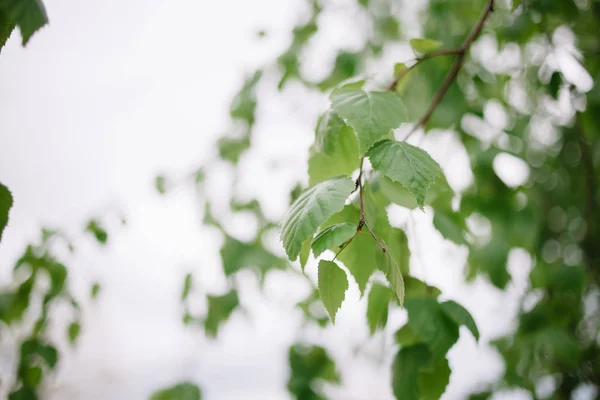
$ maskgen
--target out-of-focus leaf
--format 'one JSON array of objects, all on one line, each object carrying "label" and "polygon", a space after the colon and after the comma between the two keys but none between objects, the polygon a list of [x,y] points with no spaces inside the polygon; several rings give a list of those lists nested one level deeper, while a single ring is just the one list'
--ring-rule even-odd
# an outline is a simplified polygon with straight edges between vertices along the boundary
[{"label": "out-of-focus leaf", "polygon": [[150,400],[201,400],[202,397],[200,388],[195,384],[191,382],[184,382],[173,386],[169,388],[160,390],[151,395]]},{"label": "out-of-focus leaf", "polygon": [[434,298],[428,297],[423,297],[419,298],[407,298],[405,304],[409,317],[409,324],[411,328],[428,346],[431,350],[432,354],[436,359],[440,359],[444,358],[449,349],[455,344],[459,337],[459,331],[458,327],[453,320],[448,317],[439,303]]},{"label": "out-of-focus leaf", "polygon": [[467,327],[472,333],[476,340],[479,340],[479,332],[476,324],[473,318],[469,312],[463,307],[457,303],[453,301],[447,301],[440,304],[443,312],[458,325],[463,325]]},{"label": "out-of-focus leaf", "polygon": [[95,238],[101,245],[106,245],[108,238],[108,233],[104,228],[99,220],[93,219],[88,222],[85,231],[91,233]]},{"label": "out-of-focus leaf", "polygon": [[315,384],[320,380],[331,383],[340,383],[340,377],[336,369],[335,363],[324,348],[317,346],[309,346],[301,344],[295,344],[290,347],[288,356],[290,368],[290,376],[287,383],[287,388],[296,400],[321,400],[325,398],[319,393],[315,391],[319,386]]},{"label": "out-of-focus leaf", "polygon": [[410,44],[413,49],[416,53],[424,54],[432,51],[437,49],[443,45],[443,43],[436,40],[429,39],[425,38],[414,38],[410,40]]},{"label": "out-of-focus leaf", "polygon": [[192,288],[193,282],[193,277],[191,273],[187,273],[184,279],[184,282],[181,294],[181,301],[185,301],[188,297]]},{"label": "out-of-focus leaf", "polygon": [[238,291],[232,290],[227,293],[219,296],[207,295],[208,307],[208,312],[204,322],[205,331],[207,336],[214,338],[217,334],[221,324],[227,320],[233,312],[239,305],[239,300],[237,292]]},{"label": "out-of-focus leaf", "polygon": [[45,8],[41,0],[2,0],[0,3],[0,9],[8,17],[7,19],[18,25],[21,33],[23,47],[27,44],[33,34],[40,28],[48,23],[48,20]]},{"label": "out-of-focus leaf", "polygon": [[8,223],[9,216],[9,212],[13,204],[13,198],[11,193],[7,187],[0,183],[0,241],[2,238],[2,234],[5,228]]},{"label": "out-of-focus leaf", "polygon": [[375,282],[371,287],[368,297],[368,302],[366,316],[367,314],[367,320],[371,335],[373,335],[377,329],[383,328],[387,324],[388,316],[389,304],[394,294],[388,287]]},{"label": "out-of-focus leaf", "polygon": [[67,332],[70,344],[74,344],[79,336],[81,331],[81,326],[78,322],[74,322],[70,324],[69,324]]},{"label": "out-of-focus leaf", "polygon": [[229,276],[244,268],[252,268],[257,270],[262,278],[271,269],[283,269],[287,266],[287,262],[283,259],[274,255],[264,248],[260,243],[254,242],[248,243],[240,241],[228,235],[227,235],[223,246],[220,251],[221,257],[223,264],[223,270],[226,276]]}]

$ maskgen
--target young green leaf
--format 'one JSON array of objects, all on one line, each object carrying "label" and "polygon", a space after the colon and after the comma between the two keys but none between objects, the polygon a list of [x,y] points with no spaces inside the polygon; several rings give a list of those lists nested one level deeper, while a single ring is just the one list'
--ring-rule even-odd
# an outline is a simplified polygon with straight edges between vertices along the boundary
[{"label": "young green leaf", "polygon": [[387,140],[378,143],[369,151],[368,155],[374,168],[394,181],[398,182],[404,186],[416,199],[418,206],[423,207],[427,192],[430,186],[438,177],[442,172],[439,164],[430,157],[428,153],[421,149],[404,142],[395,142]]},{"label": "young green leaf", "polygon": [[358,138],[360,152],[363,156],[376,142],[389,136],[392,130],[398,127],[408,119],[405,106],[400,98],[396,94],[387,92],[366,92],[360,89],[350,88],[342,88],[334,91],[331,95],[332,107],[343,120],[353,128]]},{"label": "young green leaf", "polygon": [[418,297],[429,297],[436,298],[442,293],[439,289],[433,286],[428,285],[424,282],[416,278],[407,275],[405,282],[406,294],[407,298]]},{"label": "young green leaf", "polygon": [[476,324],[473,318],[469,312],[463,307],[459,304],[453,301],[447,301],[440,304],[443,312],[458,325],[463,325],[467,327],[472,333],[476,340],[479,340],[479,332]]},{"label": "young green leaf", "polygon": [[310,188],[301,195],[293,204],[287,214],[282,225],[280,236],[289,259],[293,261],[297,258],[300,252],[303,242],[314,234],[320,225],[324,222],[331,216],[341,210],[344,206],[345,201],[355,188],[355,184],[352,179],[346,176],[339,176],[320,183]]},{"label": "young green leaf", "polygon": [[388,316],[389,304],[392,298],[393,293],[390,288],[381,284],[374,282],[371,287],[368,297],[368,302],[366,315],[371,336],[373,335],[377,329],[382,328],[387,324]]},{"label": "young green leaf", "polygon": [[8,223],[9,212],[13,204],[13,199],[11,193],[7,187],[0,183],[0,241],[2,238],[2,234],[4,229]]},{"label": "young green leaf", "polygon": [[99,295],[101,288],[101,287],[100,283],[96,282],[94,282],[90,290],[90,297],[93,299],[97,298],[98,294]]},{"label": "young green leaf", "polygon": [[411,328],[430,348],[434,357],[438,359],[444,358],[449,349],[455,344],[459,336],[458,326],[446,314],[436,299],[429,297],[423,297],[421,298],[410,298],[406,300],[405,306],[408,312],[409,320],[409,324]]},{"label": "young green leaf", "polygon": [[443,45],[443,43],[435,40],[424,38],[414,38],[410,40],[410,44],[413,49],[416,53],[424,54],[433,51],[437,49]]},{"label": "young green leaf", "polygon": [[254,268],[259,274],[262,279],[268,270],[275,269],[282,269],[287,266],[287,262],[282,258],[276,256],[264,248],[260,242],[254,242],[248,243],[240,241],[228,235],[226,235],[224,244],[220,251],[223,267],[223,271],[227,277],[235,273],[244,268]]},{"label": "young green leaf", "polygon": [[324,260],[320,260],[318,267],[318,283],[319,293],[325,307],[328,312],[333,324],[335,324],[335,320],[336,314],[342,303],[345,298],[345,294],[348,287],[348,281],[345,273],[335,262]]},{"label": "young green leaf", "polygon": [[352,237],[356,231],[356,225],[354,224],[345,222],[333,225],[321,231],[312,241],[311,246],[315,257],[317,257],[326,250],[336,246],[340,246]]},{"label": "young green leaf", "polygon": [[107,243],[108,235],[107,231],[105,230],[100,221],[95,219],[91,219],[86,226],[85,231],[91,233],[95,238],[101,245],[105,245]]}]

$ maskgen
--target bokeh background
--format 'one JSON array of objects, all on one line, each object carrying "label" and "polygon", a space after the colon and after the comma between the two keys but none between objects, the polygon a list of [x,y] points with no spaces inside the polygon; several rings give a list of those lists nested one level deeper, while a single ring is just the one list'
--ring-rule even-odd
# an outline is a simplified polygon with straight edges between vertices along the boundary
[{"label": "bokeh background", "polygon": [[[63,354],[57,373],[48,379],[47,399],[142,399],[158,388],[186,379],[199,383],[206,399],[288,399],[285,383],[288,376],[287,348],[298,339],[326,345],[342,370],[343,385],[326,389],[333,399],[392,399],[388,364],[393,355],[385,353],[394,330],[406,321],[405,311],[393,311],[387,329],[370,339],[364,319],[365,303],[353,285],[335,324],[323,330],[301,325],[301,314],[293,306],[310,291],[302,276],[284,272],[270,273],[261,292],[254,274],[240,273],[242,312],[236,312],[214,340],[206,338],[201,329],[182,325],[181,286],[184,275],[193,271],[195,286],[209,292],[225,289],[218,252],[223,239],[216,231],[201,226],[202,208],[194,188],[182,185],[159,197],[152,184],[155,174],[182,176],[202,165],[212,171],[203,193],[214,201],[215,213],[228,219],[226,205],[233,177],[232,167],[216,160],[215,140],[228,128],[228,105],[240,85],[255,69],[271,62],[290,44],[290,28],[308,13],[304,1],[254,0],[197,1],[117,0],[88,1],[46,0],[50,22],[23,49],[15,32],[0,56],[0,176],[14,194],[15,204],[0,249],[0,284],[11,282],[11,267],[27,243],[38,237],[40,226],[60,227],[78,237],[83,221],[95,214],[105,215],[110,238],[103,249],[83,241],[70,270],[71,290],[83,299],[82,335],[75,348],[66,343],[63,332],[69,310],[57,310],[53,328]],[[396,208],[391,214],[398,222],[408,222],[414,275],[443,290],[443,297],[457,300],[471,312],[482,333],[478,344],[464,327],[459,341],[449,354],[452,376],[444,400],[460,399],[502,375],[502,359],[485,343],[514,329],[514,318],[526,288],[531,259],[524,251],[512,250],[508,266],[513,279],[504,293],[480,278],[467,285],[462,278],[467,251],[445,240],[432,227],[430,214]],[[270,218],[280,219],[287,208],[289,191],[298,181],[307,183],[305,167],[317,117],[327,106],[326,97],[291,84],[283,95],[268,87],[261,87],[254,147],[243,157],[237,195],[243,199],[258,198]],[[304,68],[309,76],[323,79],[339,48],[355,49],[362,38],[350,21],[357,5],[339,0],[339,9],[326,13]],[[417,134],[412,140],[427,149],[442,165],[453,189],[462,190],[472,182],[467,155],[454,133],[438,131],[424,139]],[[508,185],[518,185],[528,178],[528,165],[507,157],[497,171]],[[8,379],[15,359],[14,337],[0,337],[0,374]],[[242,241],[254,229],[252,217],[241,214],[230,220],[231,234]],[[405,3],[404,28],[420,34],[414,19],[423,2]],[[504,115],[492,105],[486,111],[489,132],[502,127]],[[383,63],[412,59],[410,48],[399,44]],[[103,285],[97,301],[85,300],[92,282]],[[203,296],[190,297],[195,311],[206,308]],[[591,85],[591,78],[580,71],[575,81],[583,87]],[[493,398],[529,398],[513,391]],[[316,265],[310,262],[306,272],[314,278]],[[484,58],[485,45],[472,50]],[[378,66],[372,66],[372,75],[378,77]]]}]

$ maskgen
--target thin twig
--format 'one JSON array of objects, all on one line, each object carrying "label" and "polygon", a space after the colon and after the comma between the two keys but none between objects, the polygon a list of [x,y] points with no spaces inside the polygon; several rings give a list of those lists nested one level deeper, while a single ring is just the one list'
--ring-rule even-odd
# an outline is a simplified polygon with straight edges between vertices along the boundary
[{"label": "thin twig", "polygon": [[366,227],[368,231],[381,249],[384,254],[387,250],[385,246],[381,242],[368,225],[366,221],[364,209],[363,186],[362,181],[363,167],[364,157],[361,160],[359,176],[356,182],[358,186],[359,190],[360,215],[360,219],[356,231],[357,233],[362,231],[363,228]]},{"label": "thin twig", "polygon": [[394,80],[390,83],[386,89],[386,91],[391,91],[395,90],[400,81],[411,71],[421,63],[427,60],[440,56],[455,55],[461,53],[461,48],[457,48],[453,49],[443,49],[429,52],[415,59],[415,63],[410,66],[403,69],[395,76]]},{"label": "thin twig", "polygon": [[461,46],[456,53],[458,56],[455,62],[450,70],[447,74],[440,88],[433,98],[431,103],[427,110],[413,129],[407,136],[405,140],[415,131],[420,127],[426,125],[435,110],[447,92],[449,88],[457,76],[463,64],[467,52],[474,41],[478,37],[482,30],[485,22],[490,14],[494,9],[494,0],[489,0],[484,11],[476,24]]}]

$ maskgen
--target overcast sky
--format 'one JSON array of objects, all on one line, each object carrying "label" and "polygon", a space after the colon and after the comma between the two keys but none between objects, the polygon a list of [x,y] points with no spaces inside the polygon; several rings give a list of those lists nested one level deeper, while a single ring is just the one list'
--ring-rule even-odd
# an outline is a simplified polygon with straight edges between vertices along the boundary
[{"label": "overcast sky", "polygon": [[[217,293],[225,288],[218,255],[221,239],[212,231],[200,228],[197,201],[192,191],[184,188],[162,199],[154,194],[151,180],[157,172],[184,173],[212,157],[214,139],[228,129],[228,103],[245,76],[274,57],[288,44],[290,27],[300,19],[301,1],[245,0],[204,1],[112,0],[92,1],[46,0],[50,24],[35,35],[26,49],[20,48],[20,37],[16,32],[3,49],[0,64],[0,179],[14,192],[15,204],[0,250],[0,283],[9,283],[12,264],[27,242],[36,239],[40,226],[57,226],[77,234],[86,218],[108,208],[123,210],[129,222],[125,228],[109,218],[109,246],[104,250],[85,242],[71,266],[72,289],[85,299],[91,282],[98,279],[104,286],[97,303],[84,302],[83,332],[77,348],[65,350],[58,374],[49,381],[49,399],[144,399],[154,389],[188,378],[200,384],[207,399],[286,399],[287,349],[297,339],[327,344],[343,371],[344,387],[331,389],[332,399],[392,399],[388,364],[393,355],[381,351],[391,343],[392,332],[406,320],[404,311],[392,313],[387,331],[366,342],[358,358],[351,358],[356,346],[367,337],[363,302],[353,286],[333,328],[300,330],[300,315],[291,307],[308,292],[303,278],[275,272],[266,282],[265,295],[259,295],[253,275],[242,274],[242,302],[248,314],[236,313],[223,328],[217,341],[207,340],[201,331],[182,326],[179,296],[183,274],[192,270],[199,288]],[[493,380],[503,371],[499,358],[484,342],[510,330],[529,265],[527,254],[513,251],[509,263],[514,280],[505,294],[480,280],[469,286],[463,285],[462,270],[467,252],[446,241],[431,228],[431,213],[395,211],[394,217],[410,224],[413,273],[444,289],[443,297],[456,299],[472,311],[483,335],[478,345],[468,331],[461,327],[461,339],[449,355],[453,373],[445,400],[459,399],[482,382]],[[260,198],[272,218],[279,218],[285,210],[288,190],[300,179],[306,181],[304,167],[315,117],[326,105],[324,98],[308,104],[292,99],[261,105],[255,148],[246,159],[240,185],[241,196]],[[450,183],[457,187],[468,185],[467,160],[452,133],[442,133],[422,143],[446,169],[462,172]],[[225,198],[220,180],[226,180],[230,171],[222,165],[212,173],[209,189],[213,198]],[[331,43],[354,39],[338,25],[325,31]],[[266,160],[287,161],[279,170],[270,170]],[[265,28],[267,39],[257,41],[255,32]],[[245,222],[240,220],[236,234],[243,239]],[[445,146],[427,147],[434,140],[442,140]],[[52,329],[62,336],[60,319]],[[201,310],[200,291],[195,301]]]}]

